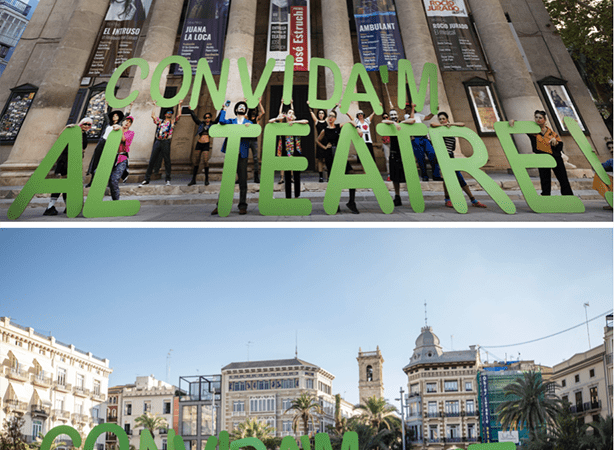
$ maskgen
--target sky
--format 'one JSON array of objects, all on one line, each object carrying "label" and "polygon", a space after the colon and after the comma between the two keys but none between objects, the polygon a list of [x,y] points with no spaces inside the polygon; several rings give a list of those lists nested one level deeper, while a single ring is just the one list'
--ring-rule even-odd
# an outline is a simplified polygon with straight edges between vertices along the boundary
[{"label": "sky", "polygon": [[[318,365],[334,375],[333,394],[340,393],[348,402],[359,403],[357,351],[374,351],[378,345],[383,356],[385,396],[398,407],[399,388],[407,389],[407,378],[401,369],[408,364],[425,319],[439,338],[444,351],[514,344],[546,336],[582,323],[577,329],[535,343],[482,350],[482,360],[523,359],[550,366],[589,349],[584,302],[589,302],[588,319],[613,310],[613,229],[527,228],[369,229],[240,229],[0,229],[1,267],[0,316],[9,316],[12,321],[109,360],[113,371],[108,386],[134,383],[136,375],[152,375],[167,382],[167,360],[170,364],[170,382],[177,386],[180,376],[218,374],[225,365],[235,362],[293,358],[297,347],[299,359]],[[604,316],[588,323],[592,348],[603,343]]]}]

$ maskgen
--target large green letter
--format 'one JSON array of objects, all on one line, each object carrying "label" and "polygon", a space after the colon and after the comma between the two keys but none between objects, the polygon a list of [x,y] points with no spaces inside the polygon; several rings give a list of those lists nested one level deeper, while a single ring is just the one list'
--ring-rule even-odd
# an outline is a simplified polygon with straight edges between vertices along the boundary
[{"label": "large green letter", "polygon": [[[279,450],[299,450],[299,448],[295,440],[292,436],[285,436],[282,440],[280,445]],[[308,450],[310,449],[304,447],[303,445],[303,450]],[[266,134],[266,129],[265,132]]]},{"label": "large green letter", "polygon": [[[468,209],[455,171],[463,171],[472,176],[501,208],[505,213],[514,214],[516,209],[513,203],[500,186],[480,168],[488,162],[488,154],[485,144],[473,130],[465,127],[438,127],[430,129],[430,135],[437,158],[450,195],[450,199],[457,212],[466,213]],[[454,159],[449,157],[443,137],[462,137],[469,142],[473,150],[473,156]]]},{"label": "large green letter", "polygon": [[[564,117],[564,122],[575,141],[597,174],[606,185],[610,185],[610,178],[598,159],[586,137],[575,120],[569,117]],[[613,195],[612,190],[608,192],[605,192],[604,197],[611,207],[613,204]]]},{"label": "large green letter", "polygon": [[[174,430],[172,428],[168,430],[167,442],[168,444],[168,450],[185,450],[185,444],[183,439],[181,435],[176,435]],[[217,439],[214,437],[209,438],[214,440],[213,450],[215,450],[215,446],[217,443]],[[209,449],[209,440],[207,442],[206,450]]]},{"label": "large green letter", "polygon": [[230,450],[238,450],[244,447],[252,447],[257,450],[266,450],[266,448],[262,441],[255,437],[249,437],[247,438],[239,439],[234,441],[230,443]]},{"label": "large green letter", "polygon": [[251,85],[251,79],[245,58],[241,57],[238,61],[238,65],[242,86],[243,94],[246,99],[246,102],[249,108],[255,108],[259,102],[259,98],[263,95],[275,66],[275,58],[269,58],[261,76],[255,91],[252,94]]},{"label": "large green letter", "polygon": [[310,131],[309,125],[305,124],[270,123],[266,125],[263,141],[260,190],[258,207],[261,214],[266,215],[288,216],[309,215],[312,209],[312,205],[310,199],[273,199],[275,171],[304,171],[308,165],[306,157],[276,157],[276,144],[278,136],[297,136],[307,136]]},{"label": "large green letter", "polygon": [[140,78],[143,79],[147,78],[149,71],[149,65],[144,59],[138,58],[132,58],[121,64],[114,72],[107,85],[105,92],[105,97],[110,107],[117,109],[127,106],[132,102],[135,101],[138,96],[139,92],[138,90],[133,92],[127,97],[123,99],[117,99],[115,96],[115,87],[121,76],[125,70],[132,66],[138,66],[141,70]]},{"label": "large green letter", "polygon": [[[342,90],[342,81],[343,83],[341,72],[336,63],[330,60],[319,58],[312,58],[310,61],[308,95],[309,107],[316,109],[331,109],[341,100]],[[321,100],[317,98],[318,75],[318,70],[320,66],[326,67],[330,69],[332,73],[334,82],[334,91],[330,99],[326,100]]]},{"label": "large green letter", "polygon": [[[357,131],[353,124],[345,123],[342,128],[331,171],[330,177],[326,191],[323,205],[327,214],[335,214],[338,209],[342,190],[351,188],[362,189],[372,189],[382,211],[387,214],[391,213],[394,208],[392,199],[372,157],[362,137],[359,136]],[[365,173],[361,174],[345,174],[351,142],[353,143]]]},{"label": "large green letter", "polygon": [[[35,194],[42,193],[60,193],[65,192],[67,196],[67,217],[76,217],[82,209],[83,203],[82,160],[82,131],[80,127],[74,126],[64,130],[34,172],[8,210],[7,217],[12,220],[19,218]],[[68,156],[67,173],[67,179],[46,179],[47,175],[66,147]]]},{"label": "large green letter", "polygon": [[[153,73],[150,88],[150,93],[153,100],[157,102],[157,106],[164,108],[167,107],[172,107],[178,104],[180,100],[184,99],[187,95],[190,88],[192,77],[192,70],[189,61],[184,57],[176,55],[172,55],[163,59],[158,65]],[[165,98],[160,91],[160,83],[163,71],[170,65],[174,63],[178,64],[182,67],[183,75],[181,87],[178,93],[172,98]]]},{"label": "large green letter", "polygon": [[349,431],[344,433],[343,438],[341,450],[359,450],[359,445],[358,434],[353,431]]},{"label": "large green letter", "polygon": [[73,428],[73,427],[65,425],[61,425],[53,428],[45,435],[41,444],[40,450],[50,450],[51,446],[56,438],[61,435],[65,434],[69,436],[72,441],[72,445],[76,448],[81,446],[82,439],[78,431]]},{"label": "large green letter", "polygon": [[[344,114],[348,112],[351,101],[354,101],[370,102],[373,110],[377,115],[382,114],[383,110],[376,92],[364,66],[364,65],[356,63],[353,67],[344,93],[342,102],[340,106],[340,111]],[[358,78],[360,78],[366,91],[365,93],[358,93],[354,92],[357,88],[357,84]]]},{"label": "large green letter", "polygon": [[261,131],[261,126],[252,124],[248,126],[236,124],[223,125],[219,124],[211,127],[209,133],[211,137],[223,137],[228,138],[226,142],[226,152],[224,160],[223,171],[219,197],[218,208],[219,216],[224,217],[228,216],[231,211],[238,163],[241,138],[258,137]]},{"label": "large green letter", "polygon": [[417,128],[405,124],[401,124],[401,130],[397,130],[396,126],[392,124],[387,124],[379,123],[376,128],[378,134],[382,136],[397,136],[399,144],[410,202],[413,211],[417,213],[422,213],[425,209],[425,203],[421,188],[420,180],[411,143],[412,129],[414,133],[418,132],[426,134],[426,126],[423,124],[417,124]]},{"label": "large green letter", "polygon": [[517,121],[513,128],[506,122],[496,122],[494,126],[496,133],[521,190],[528,205],[535,213],[580,213],[585,211],[584,206],[579,198],[572,196],[542,196],[538,195],[526,169],[531,168],[551,168],[556,166],[555,159],[551,155],[528,154],[519,154],[512,140],[511,134],[535,134],[540,132],[539,126],[533,122],[527,121]]},{"label": "large green letter", "polygon": [[294,57],[291,55],[287,55],[285,59],[283,86],[282,98],[283,98],[286,105],[290,104],[293,97],[294,66]]},{"label": "large green letter", "polygon": [[128,436],[124,429],[116,424],[110,423],[104,423],[98,425],[92,429],[88,435],[84,446],[84,450],[93,450],[99,436],[104,433],[113,433],[117,437],[119,444],[119,450],[129,450],[130,445]]},{"label": "large green letter", "polygon": [[104,194],[110,178],[121,139],[122,134],[120,130],[111,132],[105,144],[96,173],[93,179],[92,184],[83,208],[83,216],[88,218],[95,217],[110,217],[131,216],[137,214],[140,209],[140,202],[136,200],[103,201]]},{"label": "large green letter", "polygon": [[412,100],[416,105],[416,111],[421,111],[423,110],[427,92],[427,83],[430,84],[430,112],[435,115],[438,111],[438,95],[437,72],[437,66],[433,63],[425,63],[422,72],[419,92],[417,89],[413,70],[410,61],[402,59],[398,61],[398,104],[401,109],[405,106],[407,100],[406,95],[405,82],[407,82]]},{"label": "large green letter", "polygon": [[204,58],[200,58],[198,62],[192,92],[192,96],[190,102],[190,107],[193,111],[197,106],[203,79],[204,77],[213,105],[216,110],[220,110],[224,104],[226,93],[228,80],[229,68],[230,63],[228,58],[225,58],[222,63],[221,72],[219,80],[219,89],[217,88],[207,60]]}]

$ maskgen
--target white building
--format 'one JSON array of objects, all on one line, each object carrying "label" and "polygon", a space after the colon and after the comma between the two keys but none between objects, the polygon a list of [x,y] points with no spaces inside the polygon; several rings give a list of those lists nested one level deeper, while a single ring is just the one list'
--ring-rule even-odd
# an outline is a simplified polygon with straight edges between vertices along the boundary
[{"label": "white building", "polygon": [[[106,399],[108,384],[108,378],[112,371],[109,367],[109,360],[101,358],[70,345],[59,342],[53,336],[46,336],[31,328],[27,328],[11,322],[8,317],[0,317],[0,331],[1,335],[0,348],[0,423],[9,416],[16,414],[23,416],[25,420],[25,428],[21,430],[28,442],[58,425],[70,425],[84,436],[95,426],[103,422],[104,412],[100,406]],[[97,442],[98,446],[104,446],[104,434]]]},{"label": "white building", "polygon": [[16,46],[25,28],[29,22],[28,16],[31,7],[25,2],[18,0],[0,0],[0,76],[8,63],[7,56],[10,50]]}]

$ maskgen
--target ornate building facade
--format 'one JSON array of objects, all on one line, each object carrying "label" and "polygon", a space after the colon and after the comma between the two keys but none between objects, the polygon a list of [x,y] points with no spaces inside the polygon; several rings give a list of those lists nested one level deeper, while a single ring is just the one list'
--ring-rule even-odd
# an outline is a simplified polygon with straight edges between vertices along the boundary
[{"label": "ornate building facade", "polygon": [[380,351],[379,346],[377,346],[376,351],[364,352],[360,349],[357,359],[359,368],[359,398],[361,402],[365,399],[375,396],[382,399],[384,395],[383,372],[383,364],[384,360]]}]

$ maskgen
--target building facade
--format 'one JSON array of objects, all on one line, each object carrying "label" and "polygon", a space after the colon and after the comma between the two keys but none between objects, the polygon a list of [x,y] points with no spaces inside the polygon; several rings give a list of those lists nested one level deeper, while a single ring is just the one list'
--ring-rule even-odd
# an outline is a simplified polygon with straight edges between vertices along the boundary
[{"label": "building facade", "polygon": [[414,350],[409,363],[402,369],[408,375],[408,388],[407,407],[409,411],[407,426],[412,433],[414,444],[419,448],[438,449],[467,448],[470,444],[478,442],[479,428],[479,419],[476,377],[481,364],[479,353],[475,346],[470,346],[470,350],[444,352],[437,337],[430,326],[425,326],[416,341]]},{"label": "building facade", "polygon": [[295,414],[294,411],[287,412],[291,402],[303,393],[311,394],[318,399],[323,410],[324,415],[318,415],[313,427],[310,422],[308,430],[303,430],[302,423],[297,431],[299,435],[323,431],[334,425],[335,400],[332,389],[334,376],[319,366],[295,358],[284,360],[255,361],[231,363],[222,369],[222,419],[223,429],[230,431],[237,427],[240,422],[255,418],[272,426],[275,430],[275,436],[295,435],[291,425]]},{"label": "building facade", "polygon": [[18,42],[29,21],[28,17],[31,7],[25,2],[18,0],[0,0],[0,77],[8,63],[11,54]]},{"label": "building facade", "polygon": [[[46,336],[31,328],[12,323],[8,317],[0,317],[0,362],[2,370],[0,376],[0,422],[12,415],[21,415],[25,420],[23,432],[27,442],[31,442],[42,434],[59,425],[72,425],[83,437],[95,426],[104,422],[104,404],[107,396],[108,378],[112,371],[109,367],[109,361],[57,340],[52,336]],[[97,440],[97,448],[104,448],[104,435]]]},{"label": "building facade", "polygon": [[226,428],[220,428],[221,420],[222,402],[221,375],[198,375],[194,376],[182,376],[179,380],[179,388],[180,394],[177,400],[178,416],[178,427],[174,428],[183,437],[187,450],[204,450],[208,438],[213,435],[218,435],[220,431]]},{"label": "building facade", "polygon": [[598,416],[605,417],[612,414],[612,315],[606,319],[606,325],[604,329],[604,343],[585,352],[576,354],[567,360],[554,366],[552,380],[558,384],[557,394],[564,400],[569,402],[571,411],[586,423],[596,420]]},{"label": "building facade", "polygon": [[[479,91],[488,97],[489,111],[500,119],[532,120],[534,110],[555,111],[561,101],[551,98],[557,90],[570,95],[562,104],[583,122],[587,138],[602,161],[611,158],[604,142],[611,137],[541,1],[530,0],[466,0],[464,7],[478,35],[476,51],[484,55],[485,65],[481,70],[445,70],[439,65],[433,34],[428,22],[424,2],[420,0],[395,0],[402,49],[413,68],[415,81],[418,86],[426,62],[437,64],[439,109],[450,113],[450,120],[464,123],[479,134],[490,156],[484,170],[504,172],[511,168],[492,129],[483,128],[479,103],[485,99],[474,93]],[[5,114],[0,119],[8,131],[0,147],[0,184],[23,185],[49,150],[66,124],[94,111],[109,76],[84,76],[103,25],[110,0],[42,0],[0,81],[0,105],[6,105]],[[234,0],[230,6],[222,56],[231,61],[226,97],[234,103],[244,98],[236,60],[245,58],[253,86],[257,85],[267,62],[270,0]],[[311,0],[310,5],[310,55],[334,61],[339,68],[345,89],[354,64],[361,62],[352,0]],[[176,52],[189,0],[154,1],[136,40],[134,56],[147,60],[151,72],[162,60]],[[153,104],[149,89],[151,78],[142,79],[132,70],[119,80],[117,98],[124,98],[136,89],[140,92],[132,109],[136,138],[131,148],[130,169],[132,181],[142,179],[151,153],[155,129],[150,117]],[[173,171],[188,173],[192,170],[191,156],[195,141],[195,125],[188,119],[177,124],[172,143]],[[309,72],[294,72],[292,95],[298,119],[309,118],[307,99]],[[283,72],[274,72],[263,94],[267,120],[276,116],[282,94]],[[590,167],[575,141],[552,117],[551,126],[562,135],[566,154],[582,176]],[[391,72],[386,86],[375,70],[368,75],[381,102],[387,106],[389,97],[397,104],[397,72]],[[163,73],[159,88],[170,97],[180,89],[184,76],[172,70]],[[332,97],[335,87],[331,77],[322,71],[316,88],[319,99]],[[220,174],[223,158],[218,140],[214,142],[211,158],[212,175]],[[211,95],[204,88],[198,98],[197,114],[214,111]],[[311,171],[314,166],[314,133],[303,138],[303,150]],[[374,133],[375,157],[380,170],[386,168],[380,138]],[[532,150],[527,136],[514,136],[515,143],[522,154]],[[360,108],[368,116],[372,111],[371,103],[355,102],[349,108],[353,114]],[[457,150],[458,158],[473,153],[469,143],[462,139]],[[84,159],[89,160],[94,148],[92,141]],[[16,99],[16,88],[24,90]],[[348,119],[341,115],[340,123]]]},{"label": "building facade", "polygon": [[359,369],[359,398],[361,402],[368,398],[372,397],[383,398],[384,394],[383,373],[383,364],[384,360],[380,351],[379,346],[377,346],[376,351],[368,352],[363,352],[359,347],[359,354],[357,358]]}]

